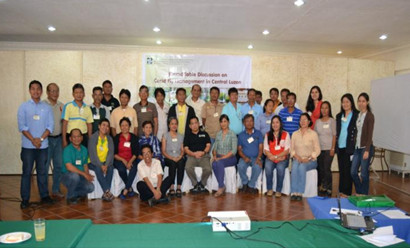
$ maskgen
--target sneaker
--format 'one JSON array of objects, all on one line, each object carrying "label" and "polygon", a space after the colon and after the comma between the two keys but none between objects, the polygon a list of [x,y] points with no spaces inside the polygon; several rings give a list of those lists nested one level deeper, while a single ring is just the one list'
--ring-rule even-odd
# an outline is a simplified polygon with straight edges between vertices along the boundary
[{"label": "sneaker", "polygon": [[46,196],[46,197],[41,198],[41,203],[43,204],[47,204],[51,205],[55,203],[55,202],[50,196]]},{"label": "sneaker", "polygon": [[75,205],[79,202],[78,201],[77,197],[75,197],[67,199],[67,205]]},{"label": "sneaker", "polygon": [[31,206],[30,205],[30,204],[28,200],[23,200],[20,205],[21,210],[22,209],[25,209]]},{"label": "sneaker", "polygon": [[291,195],[291,199],[290,197],[291,201],[296,201],[297,200],[297,196],[295,195]]},{"label": "sneaker", "polygon": [[157,204],[157,200],[153,197],[148,200],[148,204],[151,208],[152,207],[156,204]]},{"label": "sneaker", "polygon": [[280,198],[282,195],[282,193],[280,192],[276,192],[275,195],[276,198]]}]

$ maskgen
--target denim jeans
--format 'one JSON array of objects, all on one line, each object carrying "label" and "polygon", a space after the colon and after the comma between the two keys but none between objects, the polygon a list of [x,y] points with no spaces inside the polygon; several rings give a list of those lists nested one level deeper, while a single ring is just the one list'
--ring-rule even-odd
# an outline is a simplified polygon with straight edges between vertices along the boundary
[{"label": "denim jeans", "polygon": [[[137,158],[133,163],[131,168],[129,171],[123,163],[123,162],[118,160],[114,160],[114,166],[118,171],[119,174],[125,185],[125,189],[130,189],[135,178],[137,173],[138,166],[137,166],[139,161]],[[128,170],[128,174],[127,172]]]},{"label": "denim jeans", "polygon": [[49,171],[49,168],[52,160],[53,168],[53,177],[52,192],[55,193],[59,193],[60,191],[61,170],[63,161],[62,160],[62,155],[63,151],[62,146],[62,138],[63,137],[60,136],[56,137],[50,137],[48,138],[49,144],[48,150],[47,167],[47,171]]},{"label": "denim jeans", "polygon": [[272,190],[273,188],[273,172],[276,168],[277,175],[276,173],[276,177],[276,188],[275,192],[281,192],[282,190],[285,173],[285,171],[289,164],[289,160],[287,159],[276,163],[267,158],[265,162],[265,172],[266,176],[267,190]]},{"label": "denim jeans", "polygon": [[305,190],[306,180],[306,172],[317,168],[317,161],[311,161],[307,163],[300,163],[295,159],[294,158],[292,163],[291,180],[291,193],[299,193],[303,194]]},{"label": "denim jeans", "polygon": [[221,188],[225,187],[224,183],[225,167],[235,166],[237,162],[236,157],[235,155],[231,155],[233,156],[227,158],[212,162],[212,167],[216,178],[218,183],[218,187]]},{"label": "denim jeans", "polygon": [[[257,161],[257,157],[251,158],[251,161],[247,164],[242,158],[239,160],[238,167],[239,174],[242,182],[242,185],[247,185],[252,188],[255,188],[256,182],[262,170],[262,168],[255,162]],[[248,166],[252,166],[252,172],[250,180],[248,178],[247,174],[247,170]]]},{"label": "denim jeans", "polygon": [[106,175],[104,175],[102,170],[100,166],[93,165],[91,162],[89,165],[89,169],[93,170],[95,172],[97,179],[101,186],[103,190],[103,192],[109,191],[111,186],[113,175],[113,166],[108,166],[107,169]]},{"label": "denim jeans", "polygon": [[48,148],[42,149],[34,149],[22,148],[20,156],[23,164],[22,170],[21,185],[20,191],[22,200],[28,201],[30,199],[31,183],[31,176],[34,164],[34,161],[36,164],[37,180],[38,190],[39,188],[40,197],[43,198],[49,196],[48,185],[48,172],[46,164],[47,160]]},{"label": "denim jeans", "polygon": [[[368,195],[369,191],[369,168],[371,159],[374,153],[374,148],[372,145],[369,152],[369,156],[366,160],[362,158],[365,151],[365,149],[363,148],[356,148],[353,157],[351,169],[351,176],[355,185],[356,193]],[[358,173],[358,171],[360,166],[361,169],[360,174],[360,179]]]},{"label": "denim jeans", "polygon": [[89,193],[90,193],[94,191],[94,186],[92,182],[87,181],[85,177],[76,173],[70,172],[66,172],[68,173],[63,174],[61,179],[62,183],[66,186],[68,192],[67,193],[67,199],[71,199],[76,197],[85,196]]}]

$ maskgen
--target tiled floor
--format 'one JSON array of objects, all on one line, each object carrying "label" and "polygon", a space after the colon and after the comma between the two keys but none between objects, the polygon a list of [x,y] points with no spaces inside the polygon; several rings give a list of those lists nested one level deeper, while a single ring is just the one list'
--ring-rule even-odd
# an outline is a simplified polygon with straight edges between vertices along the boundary
[{"label": "tiled floor", "polygon": [[[89,200],[73,206],[67,206],[66,201],[62,200],[51,206],[42,206],[20,211],[19,202],[0,200],[0,220],[24,220],[41,217],[48,219],[92,219],[94,223],[162,223],[199,222],[206,216],[208,211],[235,210],[246,210],[250,216],[252,220],[291,220],[312,219],[313,217],[306,200],[299,202],[291,202],[289,197],[284,197],[277,199],[264,196],[239,193],[234,195],[228,194],[219,198],[215,198],[211,195],[185,195],[181,199],[175,198],[168,204],[150,207],[136,197],[125,200],[116,199],[112,202],[104,202],[100,200]],[[395,201],[397,206],[410,212],[410,180],[408,176],[404,179],[396,174],[380,173],[381,177],[380,182],[371,179],[371,194],[386,194]],[[0,176],[0,193],[2,198],[19,198],[20,176]],[[36,187],[32,187],[32,201],[39,201]],[[334,188],[336,188],[338,175],[334,172]],[[387,183],[394,185],[394,188],[385,184]]]}]

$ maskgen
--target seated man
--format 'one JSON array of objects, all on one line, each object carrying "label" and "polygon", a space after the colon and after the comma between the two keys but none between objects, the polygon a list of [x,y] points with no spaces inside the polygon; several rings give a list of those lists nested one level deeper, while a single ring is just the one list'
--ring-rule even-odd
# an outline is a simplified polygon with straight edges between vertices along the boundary
[{"label": "seated man", "polygon": [[163,202],[166,203],[170,202],[170,198],[166,196],[166,193],[172,183],[169,177],[163,180],[163,172],[161,164],[159,160],[153,158],[153,152],[152,147],[148,144],[144,144],[141,148],[143,159],[138,165],[138,171],[139,181],[137,184],[137,189],[140,195],[140,199],[144,201],[148,201],[149,206],[154,206],[155,204]]},{"label": "seated man", "polygon": [[87,194],[94,191],[94,186],[92,182],[94,178],[89,172],[87,163],[88,161],[88,153],[87,148],[82,145],[83,136],[80,129],[75,128],[71,130],[70,135],[70,144],[63,150],[62,182],[66,187],[68,191],[67,196],[67,204],[77,204],[78,199],[85,198]]},{"label": "seated man", "polygon": [[[211,142],[208,133],[199,129],[199,123],[198,118],[195,116],[189,120],[189,125],[191,132],[185,133],[184,142],[184,150],[187,155],[187,159],[185,167],[186,172],[194,187],[191,191],[193,193],[208,192],[205,188],[206,183],[212,171],[210,161],[210,157],[209,152],[211,148]],[[197,182],[195,171],[195,167],[202,167],[202,177],[200,182]]]},{"label": "seated man", "polygon": [[[240,133],[238,137],[238,151],[240,158],[238,165],[238,169],[241,180],[243,186],[241,191],[243,192],[258,193],[258,189],[255,188],[256,182],[262,170],[262,159],[263,145],[264,139],[262,133],[258,130],[254,129],[254,116],[251,114],[246,114],[243,119],[245,130]],[[252,173],[250,181],[247,175],[247,170],[248,166],[252,166]]]}]

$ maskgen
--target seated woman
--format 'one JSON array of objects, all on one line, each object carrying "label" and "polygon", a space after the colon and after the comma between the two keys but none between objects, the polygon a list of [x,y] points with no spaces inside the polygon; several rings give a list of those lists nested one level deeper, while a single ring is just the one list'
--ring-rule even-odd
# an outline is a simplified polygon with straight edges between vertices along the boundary
[{"label": "seated woman", "polygon": [[[157,159],[161,162],[162,167],[163,169],[165,165],[163,156],[161,152],[161,148],[160,143],[157,137],[153,135],[153,126],[152,122],[148,121],[144,121],[142,125],[142,129],[143,133],[140,137],[139,142],[140,147],[145,144],[149,144],[151,147],[153,151],[153,157]],[[143,159],[143,155],[141,153],[138,157],[138,159],[142,160]]]},{"label": "seated woman", "polygon": [[[178,120],[174,117],[169,117],[168,122],[169,131],[163,135],[161,147],[162,153],[165,158],[165,165],[169,167],[169,177],[171,181],[171,187],[169,192],[170,196],[174,196],[181,197],[182,195],[181,187],[184,175],[184,169],[185,165],[183,143],[183,136],[177,132],[178,124]],[[177,172],[177,189],[175,194],[174,184],[176,174]]]},{"label": "seated woman", "polygon": [[281,193],[285,174],[285,170],[289,164],[288,156],[290,148],[290,136],[287,132],[283,130],[283,125],[281,119],[277,114],[271,120],[270,131],[265,134],[264,143],[264,153],[266,157],[265,164],[265,168],[267,188],[267,196],[273,196],[273,172],[275,168],[277,173],[276,176],[276,190],[275,197],[279,198],[282,194]]},{"label": "seated woman", "polygon": [[112,138],[108,135],[110,130],[110,124],[108,119],[101,119],[98,127],[98,131],[93,134],[88,142],[88,148],[90,161],[89,168],[94,171],[101,186],[103,191],[102,199],[106,201],[111,201],[114,197],[110,191],[113,174],[114,147]]},{"label": "seated woman", "polygon": [[235,133],[229,129],[229,118],[226,114],[222,114],[219,119],[221,130],[217,133],[215,141],[212,149],[213,159],[212,166],[213,170],[218,182],[218,191],[213,195],[216,197],[223,195],[225,191],[224,178],[225,171],[225,167],[235,166],[237,162],[236,155],[237,149],[237,145],[238,141]]},{"label": "seated woman", "polygon": [[137,163],[138,165],[137,157],[139,146],[138,140],[137,136],[129,132],[131,124],[131,121],[127,117],[123,117],[119,122],[121,133],[117,134],[114,138],[114,146],[115,150],[114,161],[114,167],[118,170],[119,174],[125,185],[125,187],[122,191],[120,195],[120,199],[126,199],[126,196],[132,197],[136,194],[133,190],[132,185],[137,173]]},{"label": "seated woman", "polygon": [[141,146],[141,151],[143,158],[143,160],[139,162],[138,167],[139,182],[137,184],[137,188],[140,195],[140,199],[143,201],[148,201],[149,206],[153,206],[158,203],[162,202],[167,203],[170,201],[170,198],[166,196],[166,193],[172,183],[169,177],[163,180],[163,171],[160,163],[158,159],[153,158],[153,152],[152,148],[149,144],[145,144]]},{"label": "seated woman", "polygon": [[320,149],[319,139],[317,133],[310,128],[313,124],[310,117],[308,113],[303,113],[300,118],[299,125],[300,123],[300,129],[293,133],[291,140],[291,156],[293,159],[292,165],[291,182],[291,200],[302,200],[302,196],[305,190],[306,176],[306,172],[310,170],[316,169],[317,165],[317,158],[320,154],[321,150]]}]

